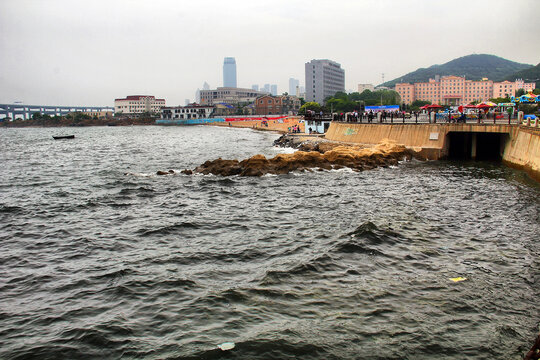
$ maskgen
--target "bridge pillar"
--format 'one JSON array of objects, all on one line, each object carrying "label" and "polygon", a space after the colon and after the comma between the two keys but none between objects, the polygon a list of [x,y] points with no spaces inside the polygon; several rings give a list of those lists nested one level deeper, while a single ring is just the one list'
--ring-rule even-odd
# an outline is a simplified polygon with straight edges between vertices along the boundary
[{"label": "bridge pillar", "polygon": [[476,133],[472,133],[471,144],[471,159],[476,159],[477,153],[477,135]]}]

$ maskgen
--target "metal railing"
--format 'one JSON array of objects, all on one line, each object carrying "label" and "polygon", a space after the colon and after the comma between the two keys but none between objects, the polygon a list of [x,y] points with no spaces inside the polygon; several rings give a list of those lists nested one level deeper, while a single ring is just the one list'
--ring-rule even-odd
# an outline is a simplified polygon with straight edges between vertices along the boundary
[{"label": "metal railing", "polygon": [[392,113],[385,116],[378,116],[375,114],[370,115],[365,113],[361,116],[356,116],[349,114],[323,114],[322,116],[319,114],[304,117],[305,120],[318,121],[333,121],[347,123],[382,124],[427,124],[431,123],[438,124],[463,123],[470,124],[521,124],[516,115],[511,117],[508,113],[483,114],[479,117],[475,114],[469,114],[464,118],[455,114],[441,113],[436,113],[433,119],[433,113],[405,114],[400,113],[396,114]]}]

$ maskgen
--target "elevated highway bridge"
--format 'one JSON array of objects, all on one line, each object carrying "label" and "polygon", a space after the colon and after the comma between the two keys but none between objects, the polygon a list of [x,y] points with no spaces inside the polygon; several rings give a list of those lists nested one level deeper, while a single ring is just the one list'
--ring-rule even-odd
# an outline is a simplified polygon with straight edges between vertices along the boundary
[{"label": "elevated highway bridge", "polygon": [[17,119],[28,120],[35,113],[46,114],[52,116],[58,115],[59,116],[66,115],[72,112],[89,112],[114,111],[114,107],[88,106],[58,106],[36,105],[12,104],[0,104],[0,118],[9,118],[13,120]]}]

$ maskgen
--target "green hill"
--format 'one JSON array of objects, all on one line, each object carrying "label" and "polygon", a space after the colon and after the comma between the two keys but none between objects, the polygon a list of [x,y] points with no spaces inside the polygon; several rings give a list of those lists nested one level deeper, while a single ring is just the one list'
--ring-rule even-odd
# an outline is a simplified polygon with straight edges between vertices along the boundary
[{"label": "green hill", "polygon": [[539,85],[540,87],[540,63],[537,65],[527,69],[519,71],[510,75],[505,78],[505,80],[509,80],[512,81],[516,79],[522,79],[526,82],[536,82],[538,88]]},{"label": "green hill", "polygon": [[383,86],[392,87],[397,83],[404,82],[412,83],[419,82],[426,82],[437,75],[448,75],[465,76],[466,79],[473,80],[479,80],[485,77],[495,81],[501,81],[514,74],[520,71],[529,69],[533,67],[532,65],[519,63],[504,59],[498,56],[483,54],[473,54],[452,60],[442,65],[434,65],[427,68],[421,68],[415,71],[382,84]]}]

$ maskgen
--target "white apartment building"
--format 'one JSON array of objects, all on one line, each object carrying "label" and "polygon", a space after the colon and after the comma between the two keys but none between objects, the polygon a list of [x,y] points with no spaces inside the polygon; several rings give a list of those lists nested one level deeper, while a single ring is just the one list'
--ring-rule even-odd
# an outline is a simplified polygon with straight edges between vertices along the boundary
[{"label": "white apartment building", "polygon": [[145,95],[131,95],[124,98],[115,99],[115,114],[138,114],[147,112],[152,113],[160,113],[162,108],[165,106],[165,99],[157,99],[153,96]]},{"label": "white apartment building", "polygon": [[161,111],[161,119],[200,119],[209,118],[215,108],[212,106],[205,106],[194,103],[185,106],[171,107],[163,107]]},{"label": "white apartment building", "polygon": [[313,60],[305,64],[306,101],[310,102],[314,101],[322,105],[327,97],[333,96],[339,91],[345,92],[345,73],[340,64],[325,58],[324,60]]}]

